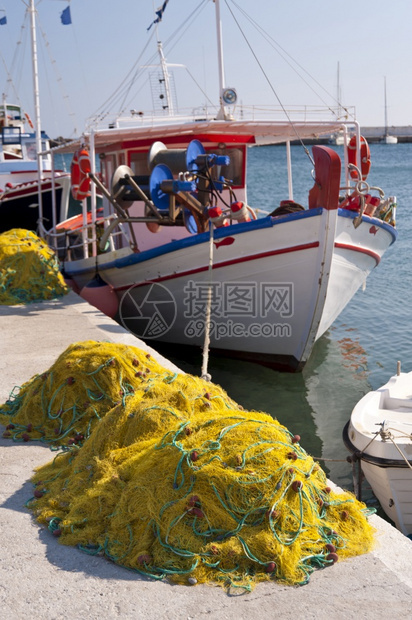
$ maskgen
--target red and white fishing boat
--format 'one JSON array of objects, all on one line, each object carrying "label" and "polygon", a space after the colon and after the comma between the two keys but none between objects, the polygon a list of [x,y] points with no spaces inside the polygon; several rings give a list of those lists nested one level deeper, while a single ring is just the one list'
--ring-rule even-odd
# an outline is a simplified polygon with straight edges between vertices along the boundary
[{"label": "red and white fishing boat", "polygon": [[[155,341],[209,348],[224,355],[235,356],[284,370],[301,371],[315,343],[339,315],[397,237],[394,222],[395,199],[368,185],[369,150],[355,121],[291,119],[281,120],[247,118],[246,110],[236,119],[236,91],[226,87],[220,70],[220,105],[214,115],[183,117],[170,113],[157,118],[134,112],[128,119],[118,118],[107,128],[94,128],[76,142],[57,148],[57,152],[76,152],[72,181],[74,194],[78,197],[80,183],[93,202],[90,214],[84,207],[84,226],[73,230],[71,223],[57,223],[48,233],[49,242],[57,244],[66,275],[81,289],[99,275],[118,299],[118,320],[139,337]],[[262,214],[260,202],[248,205],[246,175],[249,146],[285,143],[290,192],[272,213]],[[308,175],[308,201],[304,206],[294,203],[289,142],[328,135],[342,130],[350,146],[343,162],[335,150],[323,145],[314,145]],[[94,200],[96,188],[104,194],[104,215],[98,214]],[[167,101],[168,71],[159,45],[165,91]],[[219,2],[215,2],[218,34],[221,30]],[[262,196],[271,191],[270,179],[267,186],[261,188]],[[102,166],[98,176],[95,166],[98,157]]]}]

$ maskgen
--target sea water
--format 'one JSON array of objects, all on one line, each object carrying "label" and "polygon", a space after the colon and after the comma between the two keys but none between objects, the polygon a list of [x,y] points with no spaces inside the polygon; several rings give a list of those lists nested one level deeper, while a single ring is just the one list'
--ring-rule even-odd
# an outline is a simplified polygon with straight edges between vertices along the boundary
[{"label": "sea water", "polygon": [[[343,487],[352,490],[352,469],[347,460],[348,453],[342,441],[342,431],[355,404],[371,389],[377,389],[396,373],[397,361],[401,360],[403,372],[412,371],[412,246],[411,239],[412,217],[411,212],[412,190],[412,144],[382,145],[378,144],[370,146],[372,164],[368,182],[382,188],[386,196],[397,196],[397,219],[398,239],[387,251],[377,268],[368,277],[365,290],[360,290],[328,331],[316,344],[310,359],[301,374],[281,373],[250,363],[210,356],[208,368],[214,382],[220,384],[233,399],[247,408],[269,413],[301,437],[301,444],[309,454],[318,458],[331,480]],[[272,211],[288,194],[284,148],[272,145],[248,149],[248,203],[253,207],[258,207]],[[308,190],[313,184],[311,173],[313,165],[302,147],[292,146],[294,200],[306,206]],[[200,375],[201,352],[197,351],[189,358],[174,347],[163,352],[185,371]],[[363,494],[366,500],[370,494],[366,487]],[[334,147],[343,156],[344,147]]]}]

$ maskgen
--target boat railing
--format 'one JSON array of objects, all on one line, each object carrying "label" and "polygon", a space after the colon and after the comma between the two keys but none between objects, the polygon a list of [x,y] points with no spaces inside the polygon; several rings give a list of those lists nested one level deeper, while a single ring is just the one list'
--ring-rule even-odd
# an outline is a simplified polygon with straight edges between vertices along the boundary
[{"label": "boat railing", "polygon": [[[296,121],[313,121],[319,119],[345,123],[352,122],[355,117],[355,107],[346,108],[342,113],[342,108],[330,106],[304,105],[273,106],[269,105],[242,105],[234,106],[232,110],[232,120],[248,120],[255,121],[259,120]],[[181,108],[174,114],[160,114],[154,111],[144,111],[131,110],[129,115],[120,116],[110,121],[106,119],[92,119],[89,123],[89,128],[95,130],[104,128],[117,129],[128,126],[146,126],[168,124],[175,122],[201,122],[216,119],[218,110],[215,106],[205,106],[193,108]]]},{"label": "boat railing", "polygon": [[270,118],[274,116],[284,120],[286,115],[292,120],[307,121],[321,118],[324,120],[329,118],[334,121],[340,121],[344,122],[355,118],[355,108],[348,109],[342,116],[342,110],[334,107],[321,107],[313,105],[295,106],[279,106],[251,105],[249,106],[243,105],[240,109],[241,117],[245,119],[258,120],[264,118]]},{"label": "boat railing", "polygon": [[[88,258],[102,252],[115,249],[117,244],[121,248],[122,242],[116,243],[117,238],[123,238],[126,245],[130,244],[131,240],[125,225],[138,218],[120,218],[114,213],[107,216],[100,217],[94,222],[82,223],[74,228],[70,228],[58,227],[47,230],[40,221],[38,225],[41,237],[47,238],[48,244],[55,250],[60,260],[72,260],[80,258]],[[109,231],[106,236],[106,231]]]}]

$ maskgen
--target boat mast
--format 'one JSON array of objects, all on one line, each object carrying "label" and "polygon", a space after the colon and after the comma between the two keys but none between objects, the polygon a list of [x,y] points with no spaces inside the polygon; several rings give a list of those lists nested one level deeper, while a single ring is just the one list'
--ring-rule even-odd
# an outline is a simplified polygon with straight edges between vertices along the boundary
[{"label": "boat mast", "polygon": [[[164,84],[169,115],[172,116],[174,115],[174,111],[173,102],[171,94],[170,80],[170,76],[168,70],[167,63],[163,51],[162,44],[158,36],[157,38],[158,52],[160,57],[160,61]],[[157,32],[157,24],[156,26],[156,34]]]},{"label": "boat mast", "polygon": [[225,108],[223,104],[222,95],[224,88],[225,83],[224,68],[223,56],[222,33],[222,26],[220,14],[220,0],[214,0],[215,4],[216,25],[217,33],[217,40],[218,62],[219,85],[219,89],[220,109],[218,114],[218,118],[224,119],[226,115]]},{"label": "boat mast", "polygon": [[384,136],[387,137],[388,135],[388,127],[387,108],[387,103],[386,84],[386,76],[384,76],[384,115],[385,129]]},{"label": "boat mast", "polygon": [[223,96],[225,89],[225,78],[223,54],[222,31],[222,26],[220,12],[220,0],[213,0],[215,4],[217,39],[218,62],[219,84],[219,94],[220,108],[216,118],[219,120],[228,120],[231,118],[224,104]]},{"label": "boat mast", "polygon": [[40,154],[42,149],[41,132],[40,107],[38,71],[37,50],[36,33],[35,10],[34,0],[30,0],[30,5],[28,9],[30,13],[31,31],[32,55],[33,88],[34,96],[35,117],[36,137],[36,145],[39,180],[41,180],[43,176],[42,165],[42,158]]},{"label": "boat mast", "polygon": [[340,119],[341,113],[341,97],[340,78],[340,64],[338,61],[337,66],[337,93],[338,113],[338,119]]},{"label": "boat mast", "polygon": [[3,100],[3,110],[4,117],[3,124],[6,128],[8,125],[8,118],[7,111],[6,96],[4,92],[2,96]]}]

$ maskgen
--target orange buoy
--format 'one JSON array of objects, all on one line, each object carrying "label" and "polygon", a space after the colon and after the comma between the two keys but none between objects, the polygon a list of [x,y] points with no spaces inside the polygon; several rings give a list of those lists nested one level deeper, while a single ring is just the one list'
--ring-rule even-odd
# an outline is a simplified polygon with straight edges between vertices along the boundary
[{"label": "orange buoy", "polygon": [[34,126],[32,121],[28,113],[25,112],[24,114],[27,121],[31,129],[34,129]]},{"label": "orange buoy", "polygon": [[[360,168],[363,180],[365,180],[369,173],[371,165],[370,152],[369,146],[366,140],[363,136],[360,136],[360,154],[361,158],[360,167],[357,161],[357,139],[354,135],[349,142],[347,150],[348,158],[349,163],[354,165]],[[359,177],[356,170],[350,170],[350,176],[355,179]]]},{"label": "orange buoy", "polygon": [[216,228],[225,227],[229,225],[229,223],[228,219],[224,216],[221,208],[216,206],[217,207],[210,207],[208,211],[208,214],[210,218],[210,220],[214,225]]},{"label": "orange buoy", "polygon": [[71,190],[73,198],[80,201],[90,196],[90,187],[91,183],[89,175],[91,171],[91,164],[89,154],[86,149],[79,149],[74,153],[71,165]]}]

